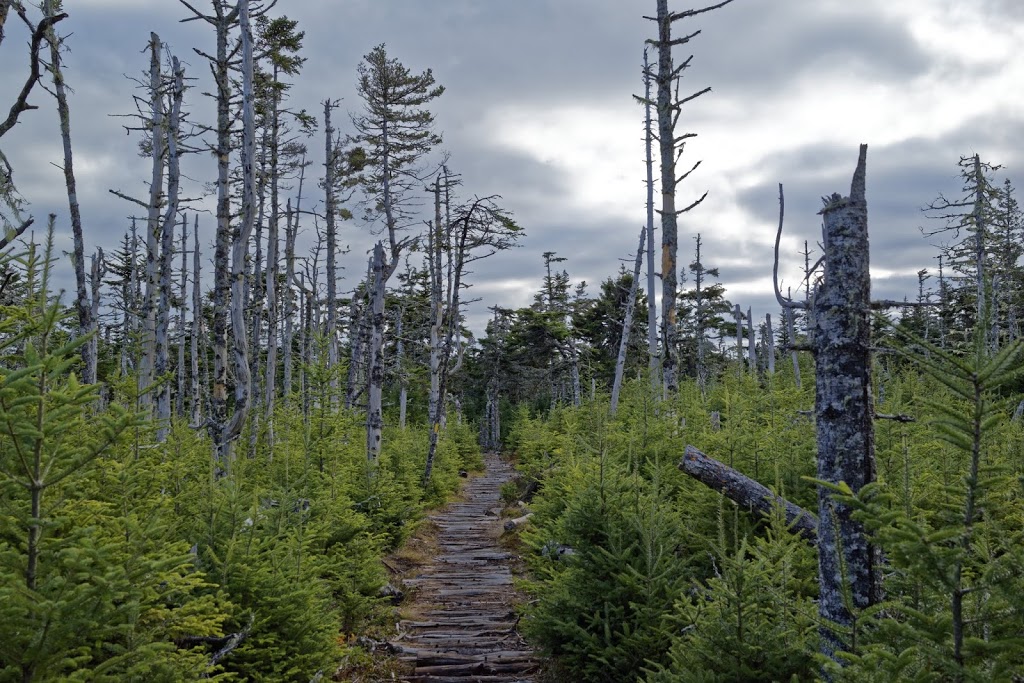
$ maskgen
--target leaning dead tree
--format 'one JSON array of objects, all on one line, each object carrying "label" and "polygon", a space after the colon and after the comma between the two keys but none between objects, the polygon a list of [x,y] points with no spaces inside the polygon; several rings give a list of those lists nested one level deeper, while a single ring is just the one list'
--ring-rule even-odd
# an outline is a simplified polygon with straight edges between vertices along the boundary
[{"label": "leaning dead tree", "polygon": [[614,417],[617,410],[619,398],[624,372],[628,345],[632,329],[633,317],[639,281],[639,277],[647,234],[646,227],[640,233],[639,245],[635,261],[632,281],[626,304],[619,349],[617,358],[609,411],[610,416]]},{"label": "leaning dead tree", "polygon": [[[77,195],[77,185],[74,170],[70,126],[70,109],[68,103],[67,90],[61,65],[61,54],[62,42],[50,22],[46,34],[50,56],[49,68],[53,85],[53,94],[56,100],[63,148],[64,161],[63,166],[74,245],[73,258],[76,282],[76,292],[75,307],[78,319],[78,336],[89,335],[93,328],[93,307],[90,303],[86,278],[84,241],[80,208]],[[88,384],[97,382],[97,366],[94,344],[91,342],[82,346],[80,352],[83,365],[83,381]],[[45,0],[43,6],[44,15],[48,18],[56,16],[53,0]]]}]

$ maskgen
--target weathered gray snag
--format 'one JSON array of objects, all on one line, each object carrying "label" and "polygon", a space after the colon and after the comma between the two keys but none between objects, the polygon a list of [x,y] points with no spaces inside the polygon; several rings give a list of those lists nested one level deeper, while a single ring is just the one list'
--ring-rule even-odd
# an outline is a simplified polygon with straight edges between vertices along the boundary
[{"label": "weathered gray snag", "polygon": [[654,256],[654,209],[653,140],[651,88],[652,76],[651,67],[648,57],[648,49],[644,49],[644,67],[643,71],[645,91],[644,99],[645,117],[645,156],[647,200],[646,204],[647,212],[646,234],[647,246],[647,255],[646,260],[647,272],[648,324],[648,366],[652,388],[657,395],[661,382],[659,370],[660,360],[658,345],[657,314],[657,304],[655,296],[656,280]]},{"label": "weathered gray snag", "polygon": [[695,133],[675,134],[682,105],[710,91],[708,87],[681,99],[673,91],[684,71],[689,67],[692,56],[677,66],[673,63],[672,47],[688,43],[699,31],[676,38],[672,38],[672,25],[677,21],[690,18],[728,5],[733,0],[726,0],[703,8],[672,12],[668,8],[668,0],[657,0],[657,17],[645,17],[658,23],[658,39],[647,41],[658,48],[658,68],[655,78],[657,89],[656,105],[658,120],[658,139],[660,147],[662,208],[662,360],[663,382],[667,391],[674,392],[678,389],[677,330],[677,256],[678,242],[677,217],[698,205],[706,198],[707,193],[683,209],[676,209],[676,186],[700,165],[699,161],[688,171],[677,177],[677,163],[682,153],[686,140],[695,137]]},{"label": "weathered gray snag", "polygon": [[[870,288],[867,209],[865,190],[867,146],[862,144],[849,198],[833,193],[822,208],[826,274],[813,300],[814,348],[816,363],[817,479],[834,484],[844,483],[855,493],[875,478],[873,407],[871,388]],[[854,612],[869,607],[881,598],[881,582],[876,550],[870,545],[862,524],[852,519],[850,508],[836,501],[832,491],[822,486],[819,490],[819,613],[824,623],[821,648],[824,655],[835,660],[839,652],[851,647],[843,632],[854,627]]]},{"label": "weathered gray snag", "polygon": [[179,204],[180,168],[179,138],[184,90],[184,71],[177,57],[172,57],[172,82],[170,96],[171,106],[162,119],[165,126],[163,133],[164,147],[166,153],[167,189],[164,212],[160,229],[159,290],[155,334],[155,350],[154,371],[161,384],[157,392],[156,420],[158,421],[157,440],[162,442],[166,439],[171,412],[171,394],[170,383],[165,376],[169,370],[169,337],[173,244]]},{"label": "weathered gray snag", "polygon": [[159,257],[161,217],[161,209],[163,205],[163,192],[166,138],[166,126],[162,85],[161,58],[162,44],[157,33],[150,33],[150,72],[149,92],[151,99],[151,118],[149,122],[151,153],[151,169],[150,192],[147,213],[145,291],[142,316],[143,320],[142,345],[138,384],[141,404],[144,410],[149,411],[152,405],[151,389],[154,379],[156,360],[156,330],[157,302],[159,291]]},{"label": "weathered gray snag", "polygon": [[[67,92],[61,65],[60,47],[62,42],[56,35],[52,21],[46,24],[45,35],[50,48],[50,67],[58,113],[63,147],[64,160],[63,169],[69,206],[69,213],[74,241],[73,258],[76,281],[76,299],[75,304],[78,321],[78,336],[85,336],[93,330],[93,308],[90,304],[86,281],[84,241],[80,208],[77,196],[77,186],[74,171],[70,127],[70,111],[67,98]],[[83,381],[87,384],[95,383],[97,379],[96,345],[92,341],[82,346],[80,352],[83,364]],[[43,10],[46,17],[52,19],[56,17],[52,0],[45,0]]]},{"label": "weathered gray snag", "polygon": [[336,156],[338,152],[335,145],[335,132],[331,120],[331,113],[338,103],[329,99],[323,102],[324,110],[325,142],[325,177],[324,181],[325,199],[327,294],[327,342],[330,395],[331,405],[337,407],[339,386],[337,374],[337,367],[339,360],[337,325],[337,234],[336,223],[337,205]]},{"label": "weathered gray snag", "polygon": [[222,429],[217,444],[222,462],[229,462],[231,458],[231,444],[240,434],[249,412],[252,389],[244,302],[246,255],[255,220],[256,198],[255,179],[254,70],[252,36],[249,20],[249,0],[239,0],[238,13],[241,35],[242,71],[242,118],[243,130],[240,158],[243,185],[241,205],[241,221],[232,238],[231,260],[230,315],[233,343],[232,347],[235,377],[235,397],[234,412],[230,420]]},{"label": "weathered gray snag", "polygon": [[786,523],[793,532],[812,542],[816,542],[818,521],[813,514],[779,496],[760,483],[708,456],[696,448],[688,445],[679,466],[680,470],[709,487],[721,493],[741,506],[763,517],[771,516],[780,506],[785,512]]},{"label": "weathered gray snag", "polygon": [[619,350],[617,358],[609,412],[610,417],[614,417],[617,409],[624,371],[629,339],[631,333],[635,303],[639,282],[639,277],[646,237],[646,227],[641,231],[631,286],[627,301]]},{"label": "weathered gray snag", "polygon": [[194,219],[193,233],[194,237],[193,246],[192,329],[192,337],[190,345],[191,408],[192,412],[191,423],[198,426],[202,421],[203,407],[200,384],[199,346],[203,337],[202,332],[202,321],[203,315],[201,282],[201,261],[199,245],[198,214]]},{"label": "weathered gray snag", "polygon": [[370,463],[375,463],[380,454],[383,425],[382,406],[384,367],[383,362],[384,307],[385,291],[385,260],[384,247],[381,242],[377,242],[374,248],[372,260],[372,280],[367,283],[371,293],[369,317],[370,321],[369,368],[367,421],[367,456]]}]

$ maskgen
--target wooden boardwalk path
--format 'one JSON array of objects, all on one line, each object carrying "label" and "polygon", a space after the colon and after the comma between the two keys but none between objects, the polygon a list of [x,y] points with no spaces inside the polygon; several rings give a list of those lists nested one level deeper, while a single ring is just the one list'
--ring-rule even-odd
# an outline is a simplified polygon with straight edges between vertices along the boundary
[{"label": "wooden boardwalk path", "polygon": [[416,618],[400,622],[400,634],[392,644],[413,668],[413,673],[402,679],[411,683],[533,683],[532,673],[537,669],[535,657],[518,634],[509,553],[500,548],[501,520],[494,512],[500,505],[500,487],[514,475],[511,466],[495,454],[487,454],[485,473],[467,482],[463,490],[463,502],[453,503],[431,518],[439,528],[439,551],[417,576],[404,582],[412,590],[411,607]]}]

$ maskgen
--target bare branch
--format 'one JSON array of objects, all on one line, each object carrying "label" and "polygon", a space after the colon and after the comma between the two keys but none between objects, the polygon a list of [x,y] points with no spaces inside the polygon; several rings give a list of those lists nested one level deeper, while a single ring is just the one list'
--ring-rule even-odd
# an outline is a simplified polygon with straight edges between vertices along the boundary
[{"label": "bare branch", "polygon": [[33,88],[40,79],[41,63],[39,53],[41,46],[46,34],[55,24],[68,16],[66,12],[43,18],[33,30],[30,47],[30,72],[16,100],[10,109],[8,116],[0,125],[0,137],[7,133],[17,122],[21,112],[37,108],[28,104],[27,100]]},{"label": "bare branch", "polygon": [[7,235],[0,237],[0,250],[4,249],[16,239],[26,232],[29,227],[34,223],[34,218],[30,217],[18,227],[16,228]]}]

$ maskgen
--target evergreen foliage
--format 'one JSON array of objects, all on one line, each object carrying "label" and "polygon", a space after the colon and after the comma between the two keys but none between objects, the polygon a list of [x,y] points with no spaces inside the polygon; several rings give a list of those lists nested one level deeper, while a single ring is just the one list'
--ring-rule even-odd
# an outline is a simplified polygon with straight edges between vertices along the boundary
[{"label": "evergreen foliage", "polygon": [[944,680],[967,681],[1009,680],[1024,671],[1021,625],[1024,612],[1024,539],[1021,533],[1022,503],[1018,464],[1007,458],[1012,443],[1020,438],[1020,428],[1006,419],[1018,400],[1005,392],[1021,376],[1024,343],[1013,341],[994,354],[988,354],[987,325],[976,327],[971,346],[961,355],[950,353],[898,327],[906,352],[929,378],[930,394],[916,399],[931,416],[933,451],[946,459],[940,478],[925,479],[928,495],[912,497],[910,489],[899,493],[900,484],[909,489],[909,482],[881,481],[850,498],[888,558],[888,600],[879,614],[871,614],[865,641],[841,677],[845,680],[876,680],[879,675],[902,680]]}]

